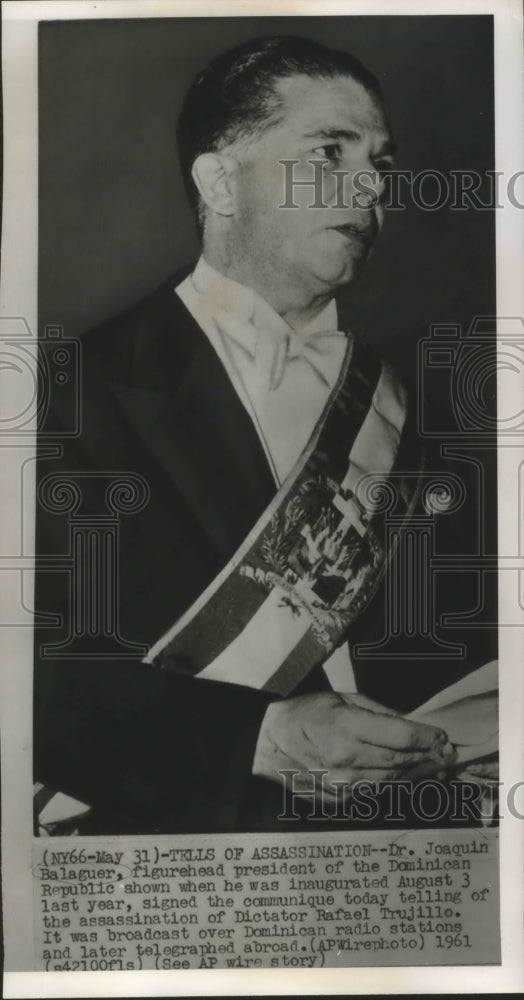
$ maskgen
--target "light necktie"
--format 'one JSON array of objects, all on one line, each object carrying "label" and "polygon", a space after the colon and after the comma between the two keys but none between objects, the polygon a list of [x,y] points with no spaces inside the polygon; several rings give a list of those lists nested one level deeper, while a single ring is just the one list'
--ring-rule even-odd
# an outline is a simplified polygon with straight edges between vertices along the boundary
[{"label": "light necktie", "polygon": [[333,384],[333,373],[337,373],[341,355],[346,338],[343,332],[336,330],[316,331],[304,337],[282,329],[255,326],[251,320],[239,320],[235,317],[218,315],[216,319],[221,335],[232,339],[252,358],[258,377],[259,386],[262,391],[274,391],[281,385],[287,366],[303,360],[312,370],[321,383],[329,387]]}]

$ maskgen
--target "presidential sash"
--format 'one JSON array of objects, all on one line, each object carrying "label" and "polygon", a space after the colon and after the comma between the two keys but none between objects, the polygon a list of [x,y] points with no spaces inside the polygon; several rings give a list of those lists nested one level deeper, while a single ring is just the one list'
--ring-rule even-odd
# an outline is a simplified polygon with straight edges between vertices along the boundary
[{"label": "presidential sash", "polygon": [[[393,555],[392,544],[385,545],[384,513],[392,507],[387,500],[393,488],[397,537],[413,512],[419,492],[422,457],[419,447],[414,470],[405,390],[387,365],[382,365],[365,347],[350,339],[339,379],[298,462],[232,559],[188,611],[151,649],[145,661],[202,678],[246,685],[286,697],[315,666],[323,663],[344,640],[348,629],[375,592]],[[411,465],[403,475],[407,454]]]}]

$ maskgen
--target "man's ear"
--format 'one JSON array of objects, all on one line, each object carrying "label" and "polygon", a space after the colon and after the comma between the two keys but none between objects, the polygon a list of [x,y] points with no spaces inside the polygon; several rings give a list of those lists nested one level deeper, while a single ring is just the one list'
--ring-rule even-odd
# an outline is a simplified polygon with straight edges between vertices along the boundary
[{"label": "man's ear", "polygon": [[210,210],[222,216],[230,216],[234,214],[235,209],[234,186],[232,182],[233,175],[237,165],[235,160],[223,154],[213,153],[205,153],[198,156],[192,166],[192,176],[202,199]]}]

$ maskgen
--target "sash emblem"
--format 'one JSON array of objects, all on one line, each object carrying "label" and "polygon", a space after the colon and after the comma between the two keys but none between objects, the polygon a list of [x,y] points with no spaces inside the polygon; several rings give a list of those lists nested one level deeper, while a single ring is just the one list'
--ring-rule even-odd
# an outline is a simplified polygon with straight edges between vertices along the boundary
[{"label": "sash emblem", "polygon": [[383,547],[372,525],[372,518],[351,490],[343,488],[328,476],[305,478],[284,508],[276,512],[264,533],[256,558],[240,567],[240,574],[270,593],[277,586],[283,591],[281,606],[287,606],[296,614],[305,612],[310,616],[312,632],[325,649],[331,651],[334,643],[366,602],[376,577],[376,571],[383,558]]}]

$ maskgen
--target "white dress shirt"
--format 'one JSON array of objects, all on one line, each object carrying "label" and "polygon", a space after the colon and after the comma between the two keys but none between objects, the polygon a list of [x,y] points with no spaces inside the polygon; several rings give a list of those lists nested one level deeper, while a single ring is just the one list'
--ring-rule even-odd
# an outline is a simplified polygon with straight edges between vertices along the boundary
[{"label": "white dress shirt", "polygon": [[[340,373],[347,346],[347,336],[337,329],[337,310],[335,300],[331,300],[314,319],[299,329],[294,329],[255,291],[220,274],[201,257],[193,272],[176,288],[176,292],[209,339],[228,375],[234,388],[252,420],[266,455],[278,488],[292,470],[309,439]],[[355,682],[348,649],[346,643],[331,655],[323,666],[333,687],[345,691],[355,690]]]},{"label": "white dress shirt", "polygon": [[276,483],[279,487],[292,469],[308,441],[339,375],[347,344],[346,335],[337,330],[336,302],[332,299],[315,318],[299,330],[293,330],[257,292],[220,274],[201,257],[193,273],[178,286],[176,292],[209,338],[227,372],[238,395],[251,416],[271,467]]}]

